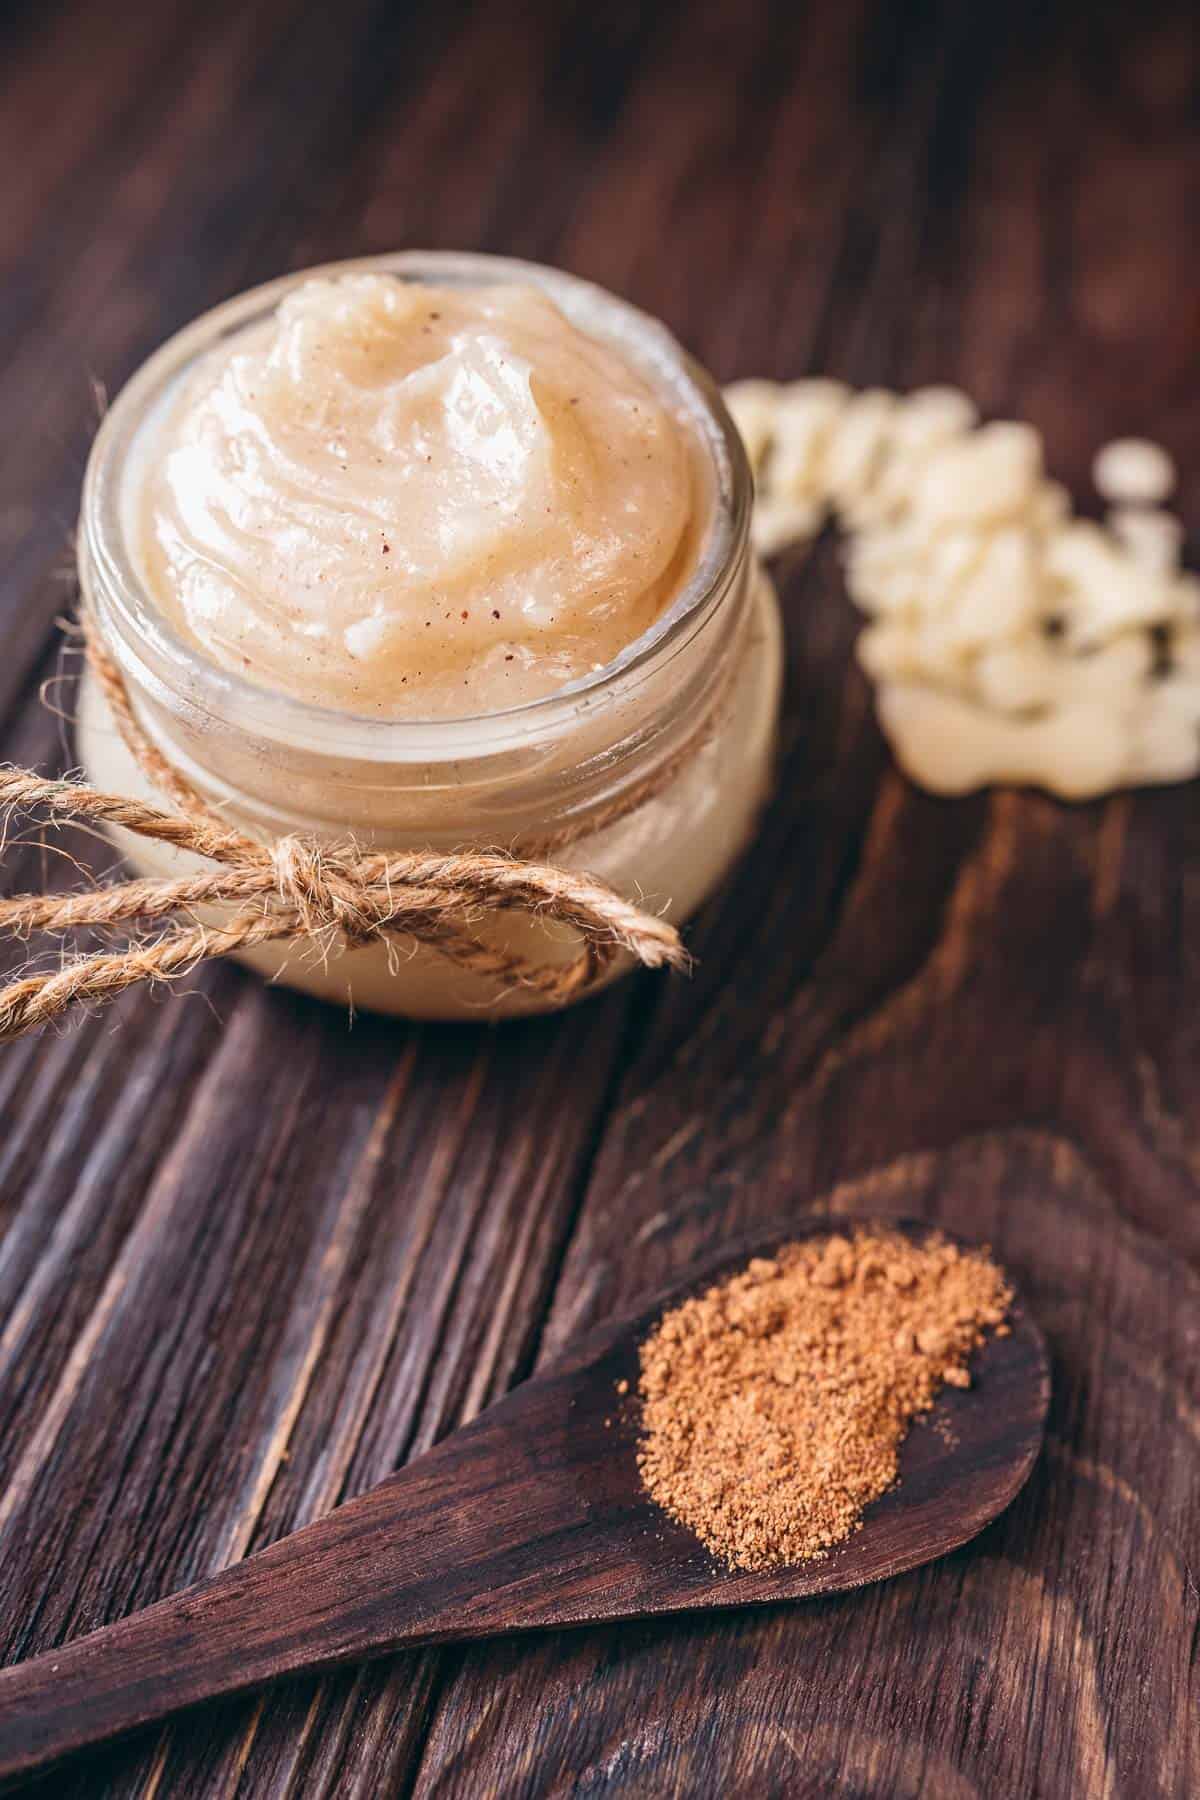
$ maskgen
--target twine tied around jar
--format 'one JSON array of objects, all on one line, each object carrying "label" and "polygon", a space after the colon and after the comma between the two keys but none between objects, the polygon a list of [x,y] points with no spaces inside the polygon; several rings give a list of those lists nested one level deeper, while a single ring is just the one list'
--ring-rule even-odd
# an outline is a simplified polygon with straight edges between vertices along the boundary
[{"label": "twine tied around jar", "polygon": [[[0,935],[22,938],[39,931],[62,937],[79,928],[150,927],[118,948],[69,958],[58,969],[19,976],[0,990],[0,1042],[9,1041],[53,1020],[78,1003],[108,1001],[137,983],[178,980],[209,959],[270,942],[304,941],[325,954],[334,947],[408,939],[504,990],[532,990],[551,1006],[563,1006],[594,988],[623,952],[648,968],[686,968],[690,960],[675,927],[623,898],[599,878],[546,862],[496,852],[374,851],[292,835],[269,846],[230,828],[148,738],[134,714],[123,678],[85,609],[82,622],[86,657],[127,747],[152,785],[173,803],[171,813],[130,796],[102,792],[83,782],[45,778],[23,768],[0,769],[0,809],[41,812],[53,820],[113,826],[204,858],[216,867],[180,878],[137,878],[70,894],[28,894],[0,899]],[[543,963],[484,941],[475,928],[485,915],[519,912],[572,927],[581,941],[570,961]],[[221,906],[230,916],[213,925],[194,918],[194,908]],[[633,797],[639,805],[667,778],[661,772]]]}]

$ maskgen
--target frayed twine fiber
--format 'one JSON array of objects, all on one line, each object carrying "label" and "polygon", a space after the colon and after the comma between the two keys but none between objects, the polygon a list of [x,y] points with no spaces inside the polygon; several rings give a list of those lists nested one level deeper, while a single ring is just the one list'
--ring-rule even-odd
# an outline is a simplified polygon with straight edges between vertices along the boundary
[{"label": "frayed twine fiber", "polygon": [[[676,928],[627,901],[595,877],[543,862],[496,853],[370,852],[295,835],[266,846],[230,828],[149,740],[134,716],[123,678],[85,612],[83,624],[88,666],[100,684],[122,737],[150,782],[174,804],[174,813],[75,781],[46,779],[25,768],[0,769],[0,809],[41,810],[53,819],[114,826],[208,859],[215,869],[177,879],[135,879],[64,896],[28,894],[0,900],[0,934],[21,938],[38,931],[61,936],[77,929],[172,921],[164,931],[136,937],[112,952],[79,955],[57,970],[18,977],[0,991],[0,1042],[9,1041],[52,1021],[80,1002],[106,1002],[134,984],[179,979],[205,960],[273,941],[306,941],[327,950],[332,939],[348,946],[404,938],[428,947],[457,966],[504,989],[534,991],[550,1006],[565,1006],[597,984],[622,952],[649,968],[685,968],[689,961]],[[580,947],[567,963],[541,963],[484,942],[472,927],[481,915],[520,911],[563,923],[579,933]],[[220,926],[176,916],[210,904],[233,909]]]}]

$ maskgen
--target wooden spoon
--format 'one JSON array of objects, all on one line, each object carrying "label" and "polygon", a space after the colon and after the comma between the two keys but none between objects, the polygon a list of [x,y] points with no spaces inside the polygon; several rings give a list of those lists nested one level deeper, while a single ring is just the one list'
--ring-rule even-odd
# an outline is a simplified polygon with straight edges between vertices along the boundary
[{"label": "wooden spoon", "polygon": [[[965,1543],[1010,1503],[1027,1478],[1040,1446],[1049,1397],[1048,1359],[1040,1331],[1018,1304],[1009,1337],[989,1340],[976,1359],[971,1390],[945,1389],[931,1418],[913,1427],[901,1451],[901,1483],[869,1509],[860,1531],[826,1558],[758,1573],[731,1572],[644,1496],[636,1468],[638,1346],[667,1305],[787,1240],[828,1233],[840,1220],[812,1217],[730,1245],[669,1292],[586,1336],[569,1354],[398,1473],[309,1526],[221,1573],[93,1634],[0,1673],[0,1779],[6,1780],[186,1707],[300,1671],[369,1658],[418,1644],[704,1608],[724,1608],[831,1593],[912,1569]],[[919,1242],[929,1236],[929,1222],[886,1220]]]}]

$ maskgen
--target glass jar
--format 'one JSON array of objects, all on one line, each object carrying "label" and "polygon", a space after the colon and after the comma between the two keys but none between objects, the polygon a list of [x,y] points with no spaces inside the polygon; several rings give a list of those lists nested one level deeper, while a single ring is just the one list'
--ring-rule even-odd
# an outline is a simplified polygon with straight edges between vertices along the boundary
[{"label": "glass jar", "polygon": [[[781,686],[781,637],[775,594],[748,547],[751,477],[740,440],[716,389],[661,325],[592,285],[535,265],[478,255],[403,253],[305,271],[252,291],[204,315],[154,354],[119,394],[96,437],[85,479],[77,550],[82,590],[146,733],[233,826],[266,842],[292,832],[386,850],[479,847],[541,856],[595,874],[627,896],[677,922],[686,919],[712,891],[750,840],[770,782]],[[310,275],[369,270],[446,286],[516,282],[543,287],[576,327],[606,341],[689,415],[711,469],[712,515],[694,574],[661,618],[607,667],[543,698],[484,716],[435,720],[378,720],[308,704],[221,668],[176,632],[139,579],[127,524],[141,456],[175,384],[212,347],[266,320],[292,286]],[[332,953],[299,943],[268,944],[242,953],[242,960],[288,985],[364,1008],[428,1019],[498,1016],[544,1009],[540,995],[497,987],[400,938]],[[81,761],[94,785],[161,803],[122,741],[95,681],[86,676],[79,701],[78,744]],[[569,959],[575,947],[567,928],[508,914],[482,921],[479,934],[545,962]],[[116,832],[121,851],[140,875],[180,875],[200,866],[192,856]]]}]

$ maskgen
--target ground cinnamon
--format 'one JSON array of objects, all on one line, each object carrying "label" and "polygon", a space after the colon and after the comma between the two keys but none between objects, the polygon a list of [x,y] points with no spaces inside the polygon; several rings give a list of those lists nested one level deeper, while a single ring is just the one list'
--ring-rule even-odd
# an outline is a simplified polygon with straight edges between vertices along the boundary
[{"label": "ground cinnamon", "polygon": [[852,1534],[866,1507],[896,1482],[898,1449],[912,1420],[930,1409],[940,1385],[970,1386],[968,1360],[989,1327],[1003,1333],[1012,1295],[1003,1274],[985,1252],[966,1252],[935,1233],[920,1245],[889,1229],[866,1227],[786,1246],[667,1313],[641,1348],[642,1435],[638,1460],[645,1487],[654,1499],[732,1567],[758,1569],[817,1557]]}]

